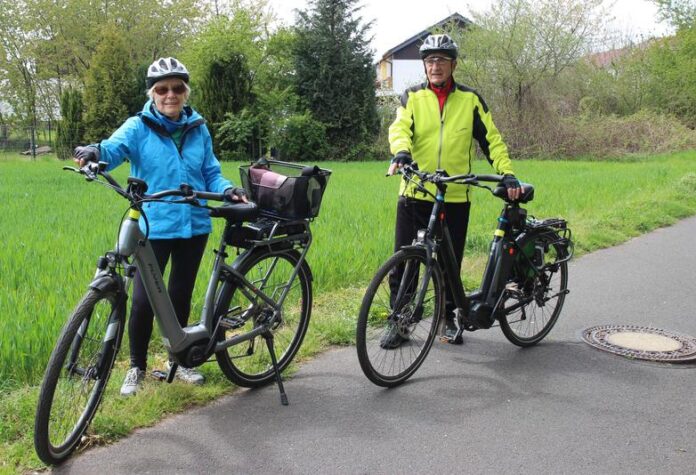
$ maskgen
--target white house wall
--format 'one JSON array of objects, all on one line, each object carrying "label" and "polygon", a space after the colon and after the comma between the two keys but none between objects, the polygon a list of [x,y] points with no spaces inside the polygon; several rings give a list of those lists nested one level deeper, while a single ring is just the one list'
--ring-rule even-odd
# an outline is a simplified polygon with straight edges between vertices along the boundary
[{"label": "white house wall", "polygon": [[413,85],[421,83],[425,80],[425,75],[423,67],[423,62],[419,60],[394,60],[392,66],[393,89],[395,93],[400,94],[407,88]]}]

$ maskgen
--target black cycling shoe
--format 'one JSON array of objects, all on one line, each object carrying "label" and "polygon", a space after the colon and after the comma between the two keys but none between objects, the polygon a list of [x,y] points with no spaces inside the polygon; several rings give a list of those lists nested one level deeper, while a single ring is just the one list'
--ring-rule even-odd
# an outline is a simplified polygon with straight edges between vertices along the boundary
[{"label": "black cycling shoe", "polygon": [[404,337],[399,333],[398,326],[390,322],[388,330],[380,340],[380,347],[384,349],[395,349],[399,347],[404,342],[408,340],[408,337]]},{"label": "black cycling shoe", "polygon": [[450,344],[454,344],[459,345],[463,344],[463,338],[461,334],[457,336],[458,329],[454,321],[454,317],[449,317],[445,319],[445,327],[444,338],[443,340]]}]

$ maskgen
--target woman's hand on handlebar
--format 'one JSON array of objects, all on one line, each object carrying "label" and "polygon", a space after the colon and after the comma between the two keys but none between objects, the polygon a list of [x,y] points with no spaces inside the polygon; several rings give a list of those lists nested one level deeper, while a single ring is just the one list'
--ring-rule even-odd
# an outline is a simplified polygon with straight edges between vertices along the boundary
[{"label": "woman's hand on handlebar", "polygon": [[248,198],[246,192],[243,188],[239,187],[234,187],[232,188],[228,188],[224,193],[225,200],[231,202],[239,202],[248,203]]},{"label": "woman's hand on handlebar", "polygon": [[88,162],[93,162],[98,163],[100,159],[100,153],[99,149],[93,146],[79,146],[74,149],[73,155],[74,159],[80,168],[84,167]]}]

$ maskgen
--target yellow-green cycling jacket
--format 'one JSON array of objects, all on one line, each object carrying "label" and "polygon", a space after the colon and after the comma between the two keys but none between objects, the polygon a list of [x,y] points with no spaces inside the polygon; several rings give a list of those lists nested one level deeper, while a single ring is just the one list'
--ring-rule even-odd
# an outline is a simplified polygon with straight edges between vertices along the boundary
[{"label": "yellow-green cycling jacket", "polygon": [[[471,166],[475,153],[473,138],[477,140],[484,154],[498,174],[513,174],[512,166],[508,154],[507,148],[493,122],[488,108],[482,97],[474,90],[454,82],[446,100],[441,114],[437,96],[428,86],[427,82],[407,89],[402,96],[396,118],[389,130],[390,152],[395,154],[401,151],[408,151],[421,170],[433,172],[437,169],[445,169],[449,175],[471,173]],[[452,185],[447,188],[446,202],[462,202],[469,201],[470,190],[468,186]],[[431,197],[416,192],[412,184],[402,181],[400,195],[432,201]],[[429,189],[434,193],[435,187],[427,183]]]}]

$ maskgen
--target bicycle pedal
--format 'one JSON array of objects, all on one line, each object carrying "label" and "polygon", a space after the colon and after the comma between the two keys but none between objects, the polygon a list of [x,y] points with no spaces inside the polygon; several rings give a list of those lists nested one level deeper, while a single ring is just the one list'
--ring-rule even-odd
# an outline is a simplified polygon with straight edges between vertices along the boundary
[{"label": "bicycle pedal", "polygon": [[505,285],[505,289],[510,292],[519,292],[519,285],[515,282],[509,282]]},{"label": "bicycle pedal", "polygon": [[154,370],[151,372],[151,376],[159,381],[165,381],[167,377],[167,373],[161,370]]},{"label": "bicycle pedal", "polygon": [[240,328],[245,324],[245,320],[238,318],[233,318],[223,317],[220,319],[219,326],[228,330]]},{"label": "bicycle pedal", "polygon": [[450,337],[443,335],[440,337],[440,341],[443,343],[458,345],[464,344],[463,343],[462,331],[460,330],[454,337]]}]

